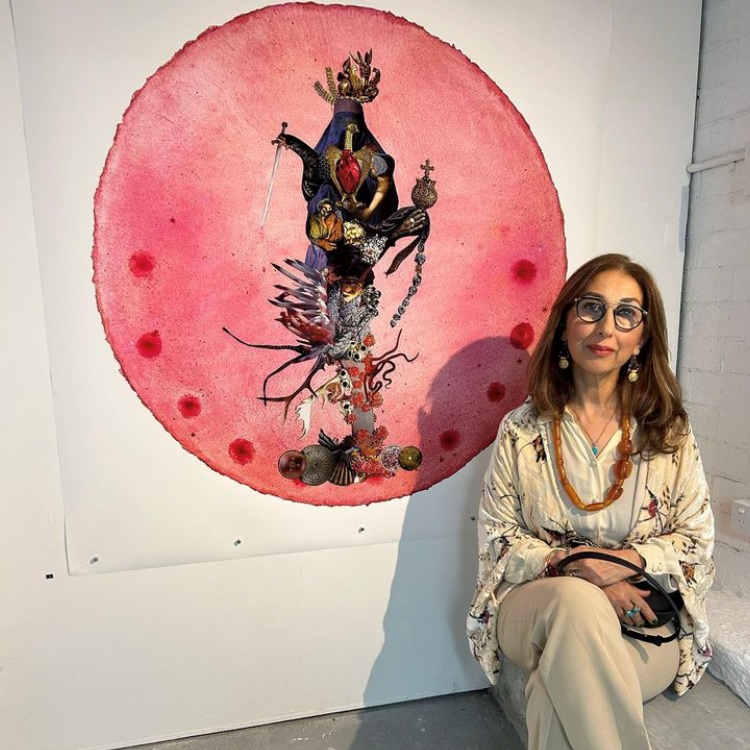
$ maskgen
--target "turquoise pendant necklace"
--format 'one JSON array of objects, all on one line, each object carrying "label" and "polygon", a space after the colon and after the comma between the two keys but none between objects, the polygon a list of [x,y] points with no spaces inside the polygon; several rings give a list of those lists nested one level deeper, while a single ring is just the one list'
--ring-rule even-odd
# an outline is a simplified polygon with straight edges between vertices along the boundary
[{"label": "turquoise pendant necklace", "polygon": [[576,411],[570,406],[571,411],[576,421],[588,439],[591,444],[591,450],[594,456],[597,457],[599,452],[598,444],[607,428],[615,415],[614,410],[612,413],[596,439],[592,439],[590,435],[583,425]]}]

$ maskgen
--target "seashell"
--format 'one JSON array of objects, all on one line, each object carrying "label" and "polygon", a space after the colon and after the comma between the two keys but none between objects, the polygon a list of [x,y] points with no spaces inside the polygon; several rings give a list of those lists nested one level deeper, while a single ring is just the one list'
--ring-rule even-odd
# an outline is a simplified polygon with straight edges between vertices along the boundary
[{"label": "seashell", "polygon": [[342,457],[337,462],[330,476],[328,481],[333,484],[339,486],[347,486],[354,483],[356,481],[357,475],[346,459]]},{"label": "seashell", "polygon": [[318,440],[319,444],[327,448],[332,452],[336,451],[339,447],[338,441],[335,439],[329,436],[321,429],[319,432]]}]

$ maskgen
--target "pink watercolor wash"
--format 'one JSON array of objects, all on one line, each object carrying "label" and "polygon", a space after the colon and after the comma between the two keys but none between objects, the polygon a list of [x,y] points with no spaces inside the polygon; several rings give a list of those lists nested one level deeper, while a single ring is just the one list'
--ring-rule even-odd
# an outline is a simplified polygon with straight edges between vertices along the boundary
[{"label": "pink watercolor wash", "polygon": [[[266,494],[315,505],[360,505],[421,491],[452,475],[492,441],[501,415],[523,400],[525,366],[566,270],[563,221],[558,199],[542,154],[525,121],[497,86],[459,51],[402,18],[366,8],[293,3],[265,8],[204,32],[155,73],[132,99],[110,150],[95,199],[94,283],[107,338],[131,387],[170,434],[215,471]],[[372,329],[380,347],[390,348],[401,329],[400,349],[419,358],[399,364],[378,415],[394,443],[419,446],[424,458],[421,468],[348,486],[312,486],[282,477],[276,463],[283,452],[314,442],[319,429],[340,433],[341,419],[330,404],[314,415],[311,432],[303,441],[293,411],[284,422],[280,405],[258,400],[265,376],[288,358],[287,353],[245,348],[221,331],[224,326],[247,341],[295,343],[269,302],[280,279],[271,264],[306,256],[305,202],[299,190],[301,165],[291,152],[283,152],[266,224],[260,226],[275,149],[271,144],[283,121],[308,143],[316,143],[332,114],[312,86],[353,51],[370,49],[382,75],[379,98],[364,107],[368,126],[396,162],[395,178],[403,206],[426,158],[434,165],[439,199],[430,212],[432,228],[421,287],[397,330],[388,324],[410,283],[414,263],[407,262],[388,278],[376,267],[376,286],[383,294]],[[282,372],[272,385],[280,392],[294,391],[308,371],[295,365]]]}]

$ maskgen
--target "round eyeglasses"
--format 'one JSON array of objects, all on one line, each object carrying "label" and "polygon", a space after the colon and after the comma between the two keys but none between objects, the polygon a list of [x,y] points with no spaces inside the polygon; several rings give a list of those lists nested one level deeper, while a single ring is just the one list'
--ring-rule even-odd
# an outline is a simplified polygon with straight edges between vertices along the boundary
[{"label": "round eyeglasses", "polygon": [[608,308],[613,309],[615,326],[621,331],[632,331],[641,324],[648,313],[637,305],[628,303],[610,304],[597,297],[589,296],[582,296],[574,300],[576,314],[583,322],[594,323],[603,318]]}]

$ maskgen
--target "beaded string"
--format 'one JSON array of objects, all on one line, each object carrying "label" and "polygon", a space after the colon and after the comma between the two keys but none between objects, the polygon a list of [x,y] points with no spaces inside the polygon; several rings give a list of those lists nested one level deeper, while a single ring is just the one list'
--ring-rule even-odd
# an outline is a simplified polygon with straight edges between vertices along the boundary
[{"label": "beaded string", "polygon": [[623,483],[632,473],[633,465],[630,459],[633,447],[630,437],[630,421],[628,415],[623,413],[621,423],[622,437],[618,446],[620,457],[614,467],[615,482],[610,486],[603,501],[590,504],[584,504],[567,477],[563,461],[560,416],[555,416],[552,421],[555,462],[562,486],[574,506],[584,511],[593,512],[606,508],[622,496],[623,492]]}]

